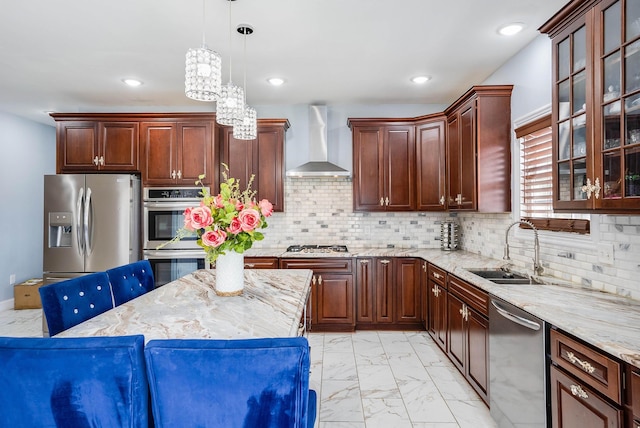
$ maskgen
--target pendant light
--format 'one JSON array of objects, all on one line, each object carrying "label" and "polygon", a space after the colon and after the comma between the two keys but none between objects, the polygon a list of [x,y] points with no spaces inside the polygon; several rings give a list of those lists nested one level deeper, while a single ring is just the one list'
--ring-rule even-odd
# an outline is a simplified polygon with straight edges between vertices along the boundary
[{"label": "pendant light", "polygon": [[237,31],[244,36],[244,94],[245,98],[242,118],[235,123],[233,127],[233,137],[242,140],[252,140],[257,138],[257,113],[255,109],[246,104],[246,87],[247,89],[246,78],[247,61],[246,56],[246,42],[247,36],[253,33],[253,28],[245,23],[237,27]]},{"label": "pendant light", "polygon": [[231,42],[232,38],[231,9],[231,2],[236,0],[229,0],[229,82],[221,87],[220,97],[217,101],[216,110],[216,122],[221,125],[232,126],[238,121],[242,119],[244,106],[244,89],[232,83],[232,77]]},{"label": "pendant light", "polygon": [[219,54],[212,50],[208,49],[205,42],[205,1],[203,0],[203,14],[202,47],[195,49],[188,49],[186,54],[185,69],[185,95],[189,98],[200,101],[213,102],[219,98],[221,90],[221,58]]}]

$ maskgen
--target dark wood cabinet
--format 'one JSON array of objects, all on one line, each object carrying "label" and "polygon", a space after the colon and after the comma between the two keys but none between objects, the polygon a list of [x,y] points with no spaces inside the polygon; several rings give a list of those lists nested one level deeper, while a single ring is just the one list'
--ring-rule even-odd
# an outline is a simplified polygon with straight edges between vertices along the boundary
[{"label": "dark wood cabinet", "polygon": [[412,122],[403,121],[360,119],[348,119],[353,135],[353,183],[354,211],[410,211],[416,209],[415,184],[415,128]]},{"label": "dark wood cabinet", "polygon": [[277,257],[257,256],[249,257],[245,256],[244,258],[245,268],[250,269],[279,269],[279,260]]},{"label": "dark wood cabinet", "polygon": [[137,122],[118,117],[111,120],[107,117],[90,114],[72,116],[65,114],[51,114],[56,121],[57,133],[57,173],[111,172],[135,172],[139,170],[139,127]]},{"label": "dark wood cabinet", "polygon": [[396,287],[395,294],[395,322],[399,324],[410,324],[419,326],[422,320],[421,291],[421,260],[414,258],[394,258],[395,282]]},{"label": "dark wood cabinet", "polygon": [[540,32],[548,34],[552,41],[552,81],[553,175],[554,179],[553,200],[554,210],[567,212],[586,211],[609,213],[637,212],[640,208],[640,75],[636,72],[640,67],[640,54],[636,46],[640,43],[640,30],[637,26],[640,10],[633,0],[594,0],[569,3],[540,28]]},{"label": "dark wood cabinet", "polygon": [[447,278],[448,286],[447,317],[448,322],[447,345],[447,353],[453,363],[466,378],[470,384],[484,401],[488,403],[489,330],[488,313],[488,294],[474,286],[449,274]]},{"label": "dark wood cabinet", "polygon": [[312,320],[312,331],[351,331],[355,330],[354,282],[351,258],[343,258],[339,257],[329,258],[288,258],[280,259],[280,268],[287,269],[313,269],[312,283],[311,306]]},{"label": "dark wood cabinet", "polygon": [[416,149],[416,191],[417,196],[416,207],[417,211],[443,211],[447,208],[446,199],[446,142],[445,133],[446,117],[440,114],[426,117],[416,121],[415,129]]},{"label": "dark wood cabinet", "polygon": [[[284,211],[284,156],[285,134],[290,125],[287,119],[258,119],[257,139],[251,140],[240,140],[233,138],[232,127],[220,127],[220,162],[225,163],[229,168],[229,176],[239,180],[241,188],[244,188],[253,176],[252,189],[256,191],[256,200],[267,199],[272,203],[275,211]],[[220,173],[224,170],[221,166]]]},{"label": "dark wood cabinet", "polygon": [[421,272],[420,273],[420,288],[421,290],[420,299],[422,323],[425,331],[428,331],[428,299],[429,294],[428,283],[429,285],[428,276],[428,264],[425,260],[421,260],[420,263]]},{"label": "dark wood cabinet", "polygon": [[374,258],[375,266],[375,271],[374,294],[375,298],[374,305],[375,310],[374,317],[374,322],[391,324],[395,321],[394,312],[395,304],[393,259],[389,258]]},{"label": "dark wood cabinet", "polygon": [[511,84],[499,86],[474,86],[448,108],[445,112],[447,119],[446,148],[447,170],[447,205],[450,210],[463,210],[483,212],[507,212],[511,210],[511,153],[510,149],[511,135],[510,99],[512,88]]},{"label": "dark wood cabinet", "polygon": [[[184,118],[179,121],[168,119],[140,123],[142,154],[142,181],[144,185],[175,185],[194,186],[200,175],[205,174],[203,184],[210,185],[215,182],[213,175],[213,120],[188,120]],[[216,192],[212,188],[212,193]]]},{"label": "dark wood cabinet", "polygon": [[627,388],[627,414],[628,412],[627,421],[627,426],[630,428],[640,428],[640,368],[634,367],[627,365],[627,377],[629,385]]},{"label": "dark wood cabinet", "polygon": [[427,275],[428,277],[427,289],[428,293],[427,304],[427,331],[433,339],[444,352],[447,352],[447,325],[448,319],[447,315],[448,301],[448,295],[446,287],[446,273],[447,272],[429,263]]}]

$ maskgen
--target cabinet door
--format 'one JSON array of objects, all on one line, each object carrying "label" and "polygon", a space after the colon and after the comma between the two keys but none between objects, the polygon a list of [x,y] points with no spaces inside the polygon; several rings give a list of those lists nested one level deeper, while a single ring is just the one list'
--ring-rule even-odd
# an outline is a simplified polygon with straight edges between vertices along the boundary
[{"label": "cabinet door", "polygon": [[99,169],[111,171],[135,171],[139,170],[138,163],[139,133],[139,127],[138,122],[101,122],[99,125],[100,136],[99,141],[100,152],[99,159]]},{"label": "cabinet door", "polygon": [[[239,180],[241,188],[246,187],[250,180],[256,169],[254,162],[255,155],[254,152],[254,140],[238,140],[233,137],[233,131],[232,127],[223,127],[221,131],[223,135],[220,150],[220,162],[225,164],[229,167],[228,176]],[[225,168],[221,167],[219,180],[223,180],[222,174]],[[251,189],[256,189],[254,182]]]},{"label": "cabinet door", "polygon": [[380,323],[394,323],[394,293],[393,280],[394,280],[392,259],[387,258],[376,259],[375,276],[375,322]]},{"label": "cabinet door", "polygon": [[176,183],[189,186],[193,186],[201,174],[205,174],[206,178],[202,180],[203,184],[209,185],[213,183],[212,170],[212,153],[213,141],[212,122],[207,121],[205,122],[186,122],[177,124],[178,133],[177,148],[177,161],[176,166],[177,174]]},{"label": "cabinet door", "polygon": [[368,258],[366,259],[357,259],[356,268],[356,323],[374,323],[374,268],[373,259]]},{"label": "cabinet door", "polygon": [[395,211],[408,211],[415,210],[416,206],[415,187],[415,141],[414,126],[403,126],[391,126],[385,127],[384,141],[385,149],[385,154],[384,158],[385,166],[384,170],[385,176],[385,209]]},{"label": "cabinet door", "polygon": [[416,125],[416,167],[417,211],[442,211],[446,209],[446,190],[445,186],[446,170],[446,161],[445,118]]},{"label": "cabinet door", "polygon": [[422,261],[421,264],[420,283],[421,293],[420,298],[422,323],[425,330],[427,331],[429,330],[428,319],[428,301],[429,297],[428,280],[428,264],[426,261]]},{"label": "cabinet door", "polygon": [[432,280],[429,280],[428,290],[429,294],[428,301],[428,310],[427,314],[428,324],[428,331],[431,336],[445,353],[447,350],[447,324],[448,320],[447,313],[448,306],[447,303],[448,299],[447,290],[436,283]]},{"label": "cabinet door", "polygon": [[551,384],[551,403],[552,423],[554,428],[622,428],[622,411],[610,404],[580,382],[552,365],[550,370]]},{"label": "cabinet door", "polygon": [[395,309],[395,319],[397,323],[420,323],[422,318],[421,313],[421,290],[420,286],[421,274],[421,265],[420,260],[412,258],[394,258],[396,306]]},{"label": "cabinet door", "polygon": [[97,122],[91,121],[69,121],[69,122],[57,122],[57,169],[59,173],[64,172],[88,172],[97,170],[98,166],[96,161],[99,157],[98,152],[98,129]]},{"label": "cabinet door", "polygon": [[354,211],[385,211],[384,200],[384,163],[383,140],[383,131],[382,127],[354,127],[353,132],[353,171],[354,175],[353,182],[353,195]]},{"label": "cabinet door", "polygon": [[462,301],[453,294],[449,293],[447,307],[448,345],[447,352],[454,365],[463,373],[465,373],[466,349],[465,343],[466,341],[466,325],[462,314],[464,305]]},{"label": "cabinet door", "polygon": [[472,386],[485,402],[488,402],[488,371],[489,363],[488,359],[489,353],[489,325],[488,320],[469,307],[468,311],[467,330],[467,356],[466,360],[467,372],[467,378]]},{"label": "cabinet door", "polygon": [[259,126],[254,151],[254,160],[255,187],[257,200],[266,199],[272,203],[274,211],[279,212],[284,212],[284,152],[285,130],[282,126]]},{"label": "cabinet door", "polygon": [[140,124],[140,134],[142,149],[142,177],[143,185],[152,185],[175,184],[176,161],[177,129],[177,124],[170,122],[161,123],[157,122],[144,122]]},{"label": "cabinet door", "polygon": [[461,158],[460,139],[459,133],[460,123],[459,116],[455,114],[448,119],[447,126],[446,163],[447,161],[447,199],[446,204],[451,209],[459,207],[458,196],[461,192],[461,184],[460,180],[461,174],[460,156]]},{"label": "cabinet door", "polygon": [[354,325],[355,321],[353,307],[353,276],[350,274],[339,274],[323,273],[314,275],[316,277],[317,305],[317,324],[343,324]]},{"label": "cabinet door", "polygon": [[468,210],[472,210],[476,208],[476,142],[475,119],[475,100],[471,100],[460,112],[460,139],[459,143],[460,151],[460,189],[461,199],[457,209]]}]

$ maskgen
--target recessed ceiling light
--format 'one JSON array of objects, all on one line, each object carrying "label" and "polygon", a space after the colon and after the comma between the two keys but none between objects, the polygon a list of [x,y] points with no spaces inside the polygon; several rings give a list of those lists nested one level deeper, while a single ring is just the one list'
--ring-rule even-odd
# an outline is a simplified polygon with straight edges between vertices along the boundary
[{"label": "recessed ceiling light", "polygon": [[498,29],[498,33],[505,36],[511,36],[516,34],[523,30],[523,28],[526,26],[522,23],[519,22],[507,24]]},{"label": "recessed ceiling light", "polygon": [[418,76],[411,78],[412,83],[421,84],[425,83],[431,79],[431,77],[429,76]]},{"label": "recessed ceiling light", "polygon": [[140,80],[128,78],[126,78],[122,80],[122,81],[129,86],[134,87],[136,87],[142,85],[142,83]]},{"label": "recessed ceiling light", "polygon": [[279,86],[283,84],[284,84],[285,80],[282,78],[277,77],[273,77],[266,80],[272,85],[275,86]]}]

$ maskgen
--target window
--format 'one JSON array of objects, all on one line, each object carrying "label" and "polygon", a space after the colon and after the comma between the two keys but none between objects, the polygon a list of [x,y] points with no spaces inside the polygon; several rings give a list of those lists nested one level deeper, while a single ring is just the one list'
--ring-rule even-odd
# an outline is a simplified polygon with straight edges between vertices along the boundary
[{"label": "window", "polygon": [[531,221],[538,229],[545,230],[581,233],[589,233],[589,215],[579,214],[553,213],[553,187],[551,115],[544,115],[515,129],[516,135],[520,142],[520,212],[521,218]]}]

